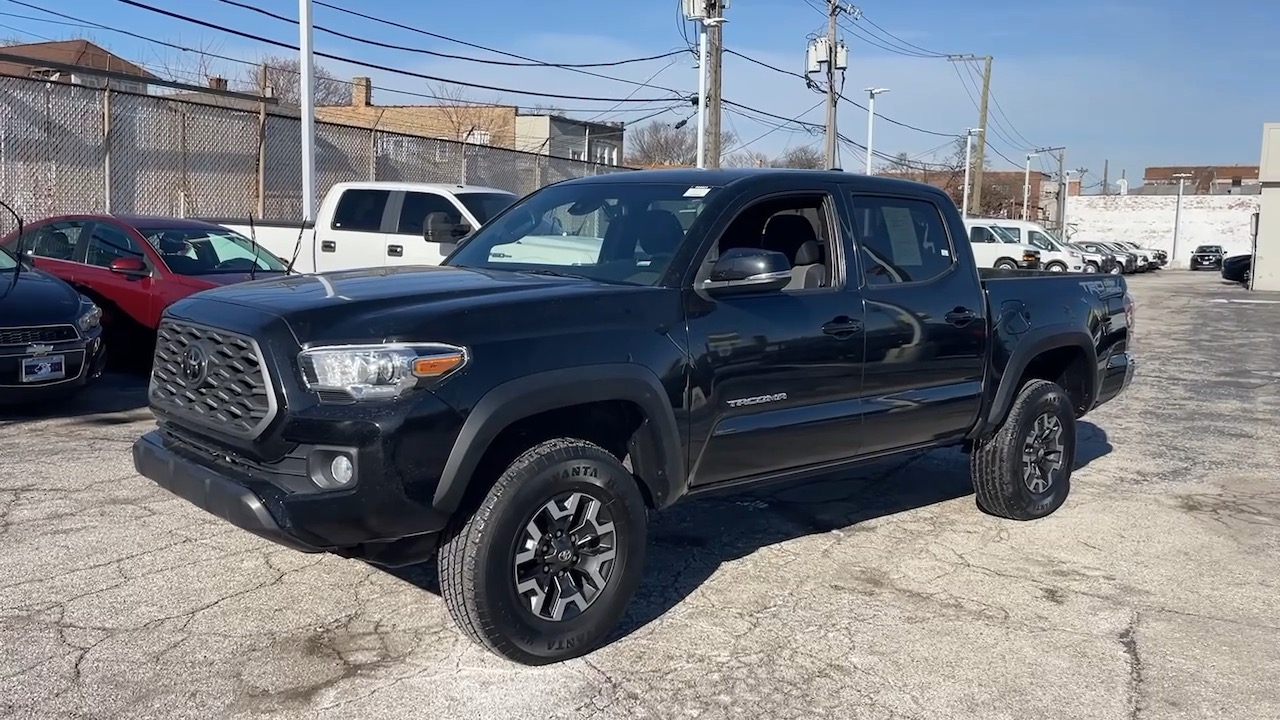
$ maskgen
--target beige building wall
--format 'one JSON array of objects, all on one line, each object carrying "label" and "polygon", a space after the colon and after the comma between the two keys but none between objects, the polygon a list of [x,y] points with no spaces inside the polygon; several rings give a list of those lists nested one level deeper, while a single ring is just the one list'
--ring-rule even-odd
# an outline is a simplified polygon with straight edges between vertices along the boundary
[{"label": "beige building wall", "polygon": [[317,121],[355,126],[391,132],[469,142],[514,150],[516,141],[516,107],[499,105],[376,105],[372,103],[370,79],[361,77],[355,79],[352,85],[353,96],[350,105],[316,107]]}]

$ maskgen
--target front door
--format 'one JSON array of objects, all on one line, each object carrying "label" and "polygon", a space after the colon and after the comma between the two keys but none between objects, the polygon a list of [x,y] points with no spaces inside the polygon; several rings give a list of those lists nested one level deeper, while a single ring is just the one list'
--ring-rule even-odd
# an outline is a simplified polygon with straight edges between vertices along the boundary
[{"label": "front door", "polygon": [[[862,299],[845,272],[847,251],[831,194],[810,192],[760,199],[733,212],[706,259],[693,289],[686,290],[689,347],[693,360],[690,406],[690,484],[701,486],[768,475],[849,459],[858,453],[864,340]],[[696,289],[719,253],[734,247],[761,247],[784,253],[795,267],[792,285],[783,290],[711,299]]]},{"label": "front door", "polygon": [[956,258],[966,238],[950,236],[949,227],[961,227],[946,222],[942,207],[926,199],[885,195],[853,194],[848,196],[864,286],[867,347],[864,378],[865,422],[862,453],[868,455],[958,438],[968,432],[980,410],[987,332],[985,297],[973,266]]},{"label": "front door", "polygon": [[[81,264],[76,273],[76,285],[88,288],[97,296],[105,298],[136,323],[149,328],[157,328],[159,315],[163,308],[158,307],[154,284],[155,267],[148,257],[142,242],[134,237],[133,233],[107,222],[96,222],[86,228],[87,242],[82,239],[78,253]],[[119,258],[141,259],[151,270],[152,275],[142,276],[120,274],[109,269],[111,262]],[[112,317],[109,310],[104,322],[109,326],[119,323],[123,318]]]},{"label": "front door", "polygon": [[328,227],[317,225],[315,232],[317,272],[383,266],[386,252],[386,229],[393,227],[394,219],[391,215],[390,190],[350,188],[342,191]]},{"label": "front door", "polygon": [[387,236],[385,264],[390,265],[438,265],[456,246],[456,242],[439,242],[445,238],[428,239],[424,236],[430,220],[443,222],[431,226],[457,226],[464,221],[462,213],[451,199],[439,193],[416,191],[404,192],[395,233]]}]

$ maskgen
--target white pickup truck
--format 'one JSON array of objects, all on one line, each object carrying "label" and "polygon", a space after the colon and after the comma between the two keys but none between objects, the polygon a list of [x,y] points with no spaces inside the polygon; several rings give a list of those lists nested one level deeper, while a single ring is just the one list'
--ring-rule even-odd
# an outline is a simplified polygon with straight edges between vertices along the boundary
[{"label": "white pickup truck", "polygon": [[309,273],[371,267],[407,265],[436,265],[455,248],[457,241],[519,199],[512,193],[494,188],[460,185],[372,181],[334,184],[320,203],[315,222],[253,220],[252,229],[248,218],[199,218],[218,224],[255,240],[259,246],[288,263],[298,252],[293,268],[296,272]]}]

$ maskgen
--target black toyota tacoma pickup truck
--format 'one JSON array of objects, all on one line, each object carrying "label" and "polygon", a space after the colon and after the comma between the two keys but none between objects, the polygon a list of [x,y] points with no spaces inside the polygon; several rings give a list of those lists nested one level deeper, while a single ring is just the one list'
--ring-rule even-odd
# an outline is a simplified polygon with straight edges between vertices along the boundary
[{"label": "black toyota tacoma pickup truck", "polygon": [[648,514],[702,493],[835,473],[873,459],[946,445],[968,449],[977,504],[991,514],[1024,521],[1049,515],[1067,499],[1076,442],[1076,419],[1120,393],[1132,379],[1133,306],[1123,278],[975,268],[961,216],[945,194],[927,185],[839,172],[757,169],[638,171],[567,181],[533,192],[461,242],[440,267],[396,267],[270,279],[201,292],[168,308],[159,329],[148,399],[159,425],[132,446],[137,470],[173,493],[249,531],[299,551],[333,553],[391,567],[437,558],[442,595],[462,631],[491,650],[523,664],[548,663],[587,653],[615,627],[642,577]]}]

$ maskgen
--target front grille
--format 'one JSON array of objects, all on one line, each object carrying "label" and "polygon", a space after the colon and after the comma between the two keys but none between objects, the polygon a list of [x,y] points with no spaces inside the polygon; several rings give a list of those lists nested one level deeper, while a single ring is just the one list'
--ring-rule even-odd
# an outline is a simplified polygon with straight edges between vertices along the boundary
[{"label": "front grille", "polygon": [[53,325],[51,326],[7,328],[0,328],[0,345],[28,345],[38,343],[48,343],[72,341],[78,339],[78,333],[73,325]]},{"label": "front grille", "polygon": [[251,339],[235,333],[164,319],[159,326],[149,394],[152,405],[180,422],[186,420],[239,437],[253,438],[275,417],[276,405],[257,344]]}]

